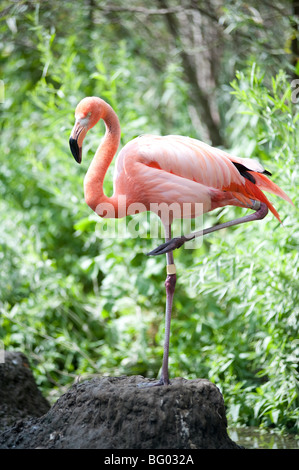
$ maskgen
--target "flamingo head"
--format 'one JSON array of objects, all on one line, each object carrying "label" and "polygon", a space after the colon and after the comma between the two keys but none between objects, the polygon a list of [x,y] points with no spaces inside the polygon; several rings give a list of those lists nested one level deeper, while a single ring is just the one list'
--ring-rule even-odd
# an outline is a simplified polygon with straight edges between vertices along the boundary
[{"label": "flamingo head", "polygon": [[76,108],[75,115],[75,124],[72,130],[69,142],[70,147],[72,154],[77,162],[80,164],[82,160],[82,149],[83,141],[88,131],[103,117],[104,111],[104,107],[103,105],[104,101],[99,98],[95,97],[87,97],[80,101]]}]

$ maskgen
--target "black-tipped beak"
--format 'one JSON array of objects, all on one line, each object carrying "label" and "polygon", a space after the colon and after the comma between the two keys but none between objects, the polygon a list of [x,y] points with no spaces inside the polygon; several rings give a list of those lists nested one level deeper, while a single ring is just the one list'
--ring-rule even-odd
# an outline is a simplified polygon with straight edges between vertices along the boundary
[{"label": "black-tipped beak", "polygon": [[70,137],[69,142],[71,152],[74,157],[76,161],[76,162],[80,164],[82,160],[82,147],[79,147],[77,140]]}]

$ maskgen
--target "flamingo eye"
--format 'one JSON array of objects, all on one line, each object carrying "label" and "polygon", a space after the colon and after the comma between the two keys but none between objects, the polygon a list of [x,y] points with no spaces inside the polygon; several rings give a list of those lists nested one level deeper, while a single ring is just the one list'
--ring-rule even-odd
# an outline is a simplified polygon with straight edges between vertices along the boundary
[{"label": "flamingo eye", "polygon": [[90,112],[88,112],[86,116],[81,118],[79,118],[80,124],[85,127],[88,126],[90,119],[90,117],[92,113]]}]

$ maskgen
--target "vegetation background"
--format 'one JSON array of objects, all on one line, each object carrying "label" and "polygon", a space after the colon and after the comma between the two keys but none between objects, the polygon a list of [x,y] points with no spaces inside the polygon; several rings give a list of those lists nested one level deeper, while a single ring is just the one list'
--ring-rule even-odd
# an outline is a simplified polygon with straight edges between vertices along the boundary
[{"label": "vegetation background", "polygon": [[[298,223],[297,214],[299,93],[295,86],[299,77],[298,48],[299,1],[217,0],[132,0],[129,4],[123,0],[10,1],[2,0],[0,16],[1,141],[0,146],[0,337],[6,349],[22,350],[29,358],[38,384],[52,402],[79,376],[134,374],[157,377],[161,363],[164,328],[164,292],[165,260],[148,258],[144,254],[157,245],[157,239],[112,239],[102,237],[101,224],[83,200],[83,177],[103,133],[104,127],[98,126],[87,136],[82,166],[76,165],[69,151],[68,140],[74,121],[74,108],[82,97],[92,95],[101,96],[113,106],[120,119],[122,130],[121,146],[141,133],[190,135],[243,157],[257,158],[273,174],[272,179],[286,191],[294,202],[295,208],[274,196],[269,196],[283,219],[283,226],[271,215],[262,221],[211,234],[198,249],[178,251],[175,256],[179,274],[175,298],[171,342],[170,368],[172,376],[205,377],[216,383],[224,395],[229,423],[270,427],[291,432],[298,432],[298,293]],[[206,226],[240,216],[245,210],[226,207],[204,217]],[[105,181],[106,194],[112,193],[112,167]]]}]

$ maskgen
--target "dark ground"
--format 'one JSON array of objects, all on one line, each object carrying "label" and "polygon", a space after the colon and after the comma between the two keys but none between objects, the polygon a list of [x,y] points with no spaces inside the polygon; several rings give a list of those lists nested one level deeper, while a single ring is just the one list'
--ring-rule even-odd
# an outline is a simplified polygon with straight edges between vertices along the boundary
[{"label": "dark ground", "polygon": [[189,380],[177,378],[171,380],[172,385],[147,388],[139,388],[136,384],[150,380],[140,376],[100,377],[75,384],[51,407],[37,388],[26,357],[19,352],[6,352],[5,364],[0,364],[0,449],[19,448],[68,449],[72,448],[121,449],[235,449],[240,447],[229,438],[226,428],[227,424],[223,399],[219,389],[209,381],[203,379]]}]

